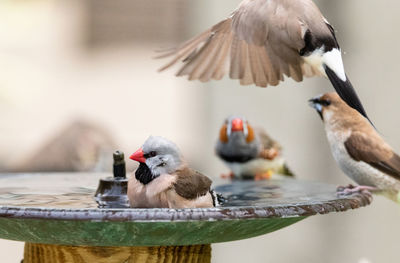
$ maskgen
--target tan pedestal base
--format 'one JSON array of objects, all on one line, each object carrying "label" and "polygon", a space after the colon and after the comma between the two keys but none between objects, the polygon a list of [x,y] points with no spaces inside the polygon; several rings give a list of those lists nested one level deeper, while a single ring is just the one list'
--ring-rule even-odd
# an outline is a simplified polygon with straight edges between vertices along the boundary
[{"label": "tan pedestal base", "polygon": [[65,246],[41,244],[25,243],[24,255],[24,259],[23,263],[134,263],[210,263],[211,259],[211,245],[174,246],[162,247],[99,247],[77,246]]}]

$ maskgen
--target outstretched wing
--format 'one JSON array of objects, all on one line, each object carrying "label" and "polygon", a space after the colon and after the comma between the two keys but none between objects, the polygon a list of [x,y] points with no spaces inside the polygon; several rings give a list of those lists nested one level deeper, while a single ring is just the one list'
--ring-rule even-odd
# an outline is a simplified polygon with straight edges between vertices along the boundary
[{"label": "outstretched wing", "polygon": [[214,79],[219,80],[228,72],[231,79],[239,79],[242,85],[254,84],[258,86],[277,85],[284,80],[284,75],[292,78],[297,81],[302,81],[304,76],[312,76],[318,74],[309,65],[305,64],[299,52],[304,46],[303,37],[307,29],[306,25],[296,14],[299,8],[308,8],[306,11],[320,15],[318,8],[314,5],[304,7],[304,3],[296,2],[313,2],[300,0],[291,2],[289,6],[284,6],[283,1],[269,0],[245,0],[231,16],[215,25],[206,31],[175,48],[166,51],[158,57],[172,57],[171,61],[159,70],[163,70],[177,63],[183,64],[176,76],[187,75],[189,80],[199,80],[204,82]]}]

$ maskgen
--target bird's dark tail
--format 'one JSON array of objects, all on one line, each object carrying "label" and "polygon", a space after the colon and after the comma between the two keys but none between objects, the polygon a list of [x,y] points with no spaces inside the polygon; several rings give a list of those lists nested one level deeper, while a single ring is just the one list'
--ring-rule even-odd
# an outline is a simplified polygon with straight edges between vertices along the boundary
[{"label": "bird's dark tail", "polygon": [[279,172],[283,175],[288,176],[295,177],[294,173],[289,168],[286,163],[283,166],[281,171]]},{"label": "bird's dark tail", "polygon": [[372,123],[368,117],[365,110],[352,85],[346,75],[346,81],[344,81],[337,76],[336,73],[327,66],[325,66],[325,71],[330,81],[338,94],[348,105],[356,110],[366,118]]}]

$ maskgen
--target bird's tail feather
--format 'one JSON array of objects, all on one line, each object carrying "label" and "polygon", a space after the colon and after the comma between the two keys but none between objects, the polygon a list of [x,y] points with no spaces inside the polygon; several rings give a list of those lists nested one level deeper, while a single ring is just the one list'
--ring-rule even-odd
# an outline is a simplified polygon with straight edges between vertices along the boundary
[{"label": "bird's tail feather", "polygon": [[372,123],[368,117],[365,110],[352,85],[346,75],[346,81],[344,81],[337,76],[336,73],[327,66],[325,66],[325,71],[330,81],[338,94],[348,105],[356,110],[366,118]]},{"label": "bird's tail feather", "polygon": [[295,177],[294,173],[289,168],[286,163],[285,163],[282,168],[281,173],[282,174],[286,176],[288,176]]}]

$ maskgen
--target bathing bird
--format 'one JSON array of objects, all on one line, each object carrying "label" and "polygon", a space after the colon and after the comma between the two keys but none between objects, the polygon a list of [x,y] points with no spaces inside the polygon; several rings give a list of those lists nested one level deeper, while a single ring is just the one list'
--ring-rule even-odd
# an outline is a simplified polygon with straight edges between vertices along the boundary
[{"label": "bathing bird", "polygon": [[196,171],[189,167],[183,158],[179,149],[174,143],[162,137],[155,136],[151,136],[144,142],[143,146],[130,156],[130,159],[139,162],[139,166],[135,173],[129,180],[128,185],[128,196],[131,207],[144,208],[201,208],[217,206],[220,198],[214,191],[210,189],[212,182],[208,177]]},{"label": "bathing bird", "polygon": [[205,82],[213,79],[218,80],[228,73],[230,78],[240,80],[240,84],[245,85],[255,84],[257,86],[264,87],[268,85],[277,86],[286,76],[298,81],[302,81],[304,76],[309,77],[317,75],[327,77],[341,98],[350,106],[368,118],[361,102],[345,72],[340,48],[333,27],[322,14],[318,7],[310,0],[244,0],[229,17],[221,21],[202,33],[174,48],[163,50],[159,58],[171,57],[170,61],[159,70],[162,71],[176,64],[182,64],[176,76],[188,76],[188,80],[198,80]]},{"label": "bathing bird", "polygon": [[339,192],[344,194],[360,191],[366,191],[380,193],[395,201],[399,201],[400,181],[400,156],[394,152],[392,148],[378,133],[366,118],[350,107],[335,93],[329,93],[312,98],[309,101],[311,106],[317,111],[323,122],[332,153],[334,158],[343,172],[357,183],[359,186],[340,187]]},{"label": "bathing bird", "polygon": [[281,153],[282,149],[278,142],[274,140],[268,135],[264,129],[251,126],[245,118],[232,116],[226,119],[220,130],[218,139],[216,145],[216,154],[229,168],[231,172],[229,176],[234,179],[253,179],[257,180],[264,179],[268,179],[274,174],[293,176],[292,172],[287,167],[286,162]]}]

